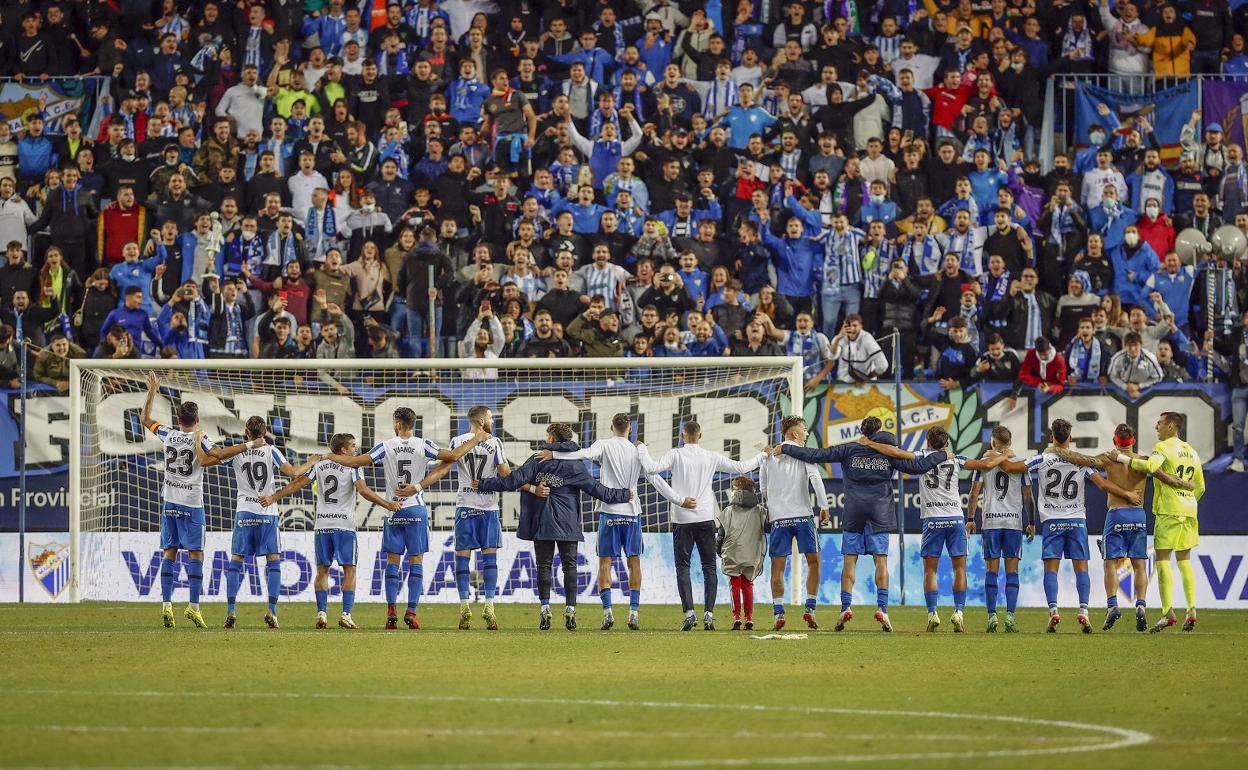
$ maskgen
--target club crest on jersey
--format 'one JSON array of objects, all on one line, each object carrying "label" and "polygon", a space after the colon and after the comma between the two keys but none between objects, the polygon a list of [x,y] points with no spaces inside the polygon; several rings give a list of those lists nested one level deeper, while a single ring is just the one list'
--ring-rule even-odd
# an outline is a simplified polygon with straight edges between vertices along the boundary
[{"label": "club crest on jersey", "polygon": [[28,562],[32,572],[38,582],[54,600],[69,586],[71,559],[69,544],[56,542],[41,544],[31,542],[28,546]]}]

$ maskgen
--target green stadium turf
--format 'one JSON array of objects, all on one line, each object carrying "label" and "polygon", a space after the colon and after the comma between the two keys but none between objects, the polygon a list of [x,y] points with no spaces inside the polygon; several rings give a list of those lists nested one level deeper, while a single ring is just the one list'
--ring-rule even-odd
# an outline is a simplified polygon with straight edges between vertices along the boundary
[{"label": "green stadium turf", "polygon": [[[179,613],[177,629],[161,629],[158,604],[89,604],[0,607],[0,765],[36,767],[401,766],[482,770],[569,768],[827,767],[840,766],[963,768],[968,766],[1138,768],[1144,767],[1243,768],[1248,760],[1248,612],[1202,612],[1199,631],[1136,634],[1129,616],[1111,633],[1083,636],[1069,612],[1058,635],[1045,635],[1043,611],[1023,611],[1021,635],[983,634],[983,609],[968,611],[970,633],[955,636],[947,622],[937,634],[924,634],[922,608],[892,608],[896,633],[883,635],[864,607],[844,633],[822,630],[799,640],[755,641],[743,632],[678,632],[678,609],[643,606],[641,633],[622,628],[627,607],[617,607],[617,629],[602,633],[598,605],[582,605],[580,630],[539,632],[532,606],[499,605],[503,631],[481,629],[478,604],[472,631],[455,631],[456,607],[422,607],[423,632],[382,631],[384,608],[374,604],[356,606],[360,631],[313,630],[314,607],[302,604],[281,607],[282,630],[263,629],[261,605],[243,605],[238,629],[223,631],[224,605],[204,605],[211,628],[197,631]],[[803,632],[799,610],[790,609],[790,632]],[[829,628],[835,614],[824,607],[820,620]],[[770,608],[760,608],[764,626],[769,627]]]}]

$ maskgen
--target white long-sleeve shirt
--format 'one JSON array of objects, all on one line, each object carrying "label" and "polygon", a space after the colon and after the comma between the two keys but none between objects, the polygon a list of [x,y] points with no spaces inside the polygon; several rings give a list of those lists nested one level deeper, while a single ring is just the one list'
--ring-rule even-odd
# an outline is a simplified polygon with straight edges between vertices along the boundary
[{"label": "white long-sleeve shirt", "polygon": [[[611,504],[599,502],[597,508],[603,514],[637,516],[641,511],[637,491],[637,484],[643,470],[638,448],[627,437],[613,436],[605,439],[599,439],[589,446],[573,452],[554,452],[554,458],[561,460],[593,460],[601,464],[600,481],[605,487],[613,489],[628,489],[634,492],[632,499],[626,503]],[[649,478],[659,489],[670,488],[661,478],[656,476]]]},{"label": "white long-sleeve shirt", "polygon": [[839,382],[850,383],[860,381],[853,375],[856,371],[862,379],[873,380],[884,373],[888,367],[888,363],[878,343],[870,332],[862,330],[854,341],[845,336],[839,341],[833,340],[832,345],[833,351],[832,355],[838,360],[837,377]]},{"label": "white long-sleeve shirt", "polygon": [[[671,475],[670,489],[673,494],[669,495],[660,488],[661,492],[673,503],[671,518],[674,524],[688,524],[714,520],[718,509],[712,483],[717,472],[740,474],[750,473],[758,468],[767,455],[763,452],[745,461],[735,461],[714,452],[709,451],[696,444],[686,444],[668,451],[657,463],[653,461],[644,445],[637,446],[639,460],[646,474],[653,475],[669,471]],[[697,504],[694,509],[683,508],[680,504],[685,498],[694,498]]]},{"label": "white long-sleeve shirt", "polygon": [[[770,522],[810,516],[812,512],[809,490],[813,487],[819,510],[828,510],[828,501],[824,485],[817,466],[786,455],[775,457],[767,455],[760,468],[760,482]],[[796,442],[786,440],[782,443],[798,446]]]}]

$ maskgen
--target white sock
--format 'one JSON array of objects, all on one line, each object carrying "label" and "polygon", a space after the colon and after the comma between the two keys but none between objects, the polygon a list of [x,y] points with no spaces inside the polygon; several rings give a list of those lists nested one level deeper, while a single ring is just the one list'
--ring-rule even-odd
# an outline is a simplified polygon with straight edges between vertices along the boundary
[{"label": "white sock", "polygon": [[543,604],[540,611],[544,614],[551,614],[551,609],[549,604]]},{"label": "white sock", "polygon": [[194,611],[199,611],[200,607],[199,603],[189,603],[189,607]]},{"label": "white sock", "polygon": [[162,605],[162,609],[169,610],[173,609],[172,608],[172,602],[163,602]]}]

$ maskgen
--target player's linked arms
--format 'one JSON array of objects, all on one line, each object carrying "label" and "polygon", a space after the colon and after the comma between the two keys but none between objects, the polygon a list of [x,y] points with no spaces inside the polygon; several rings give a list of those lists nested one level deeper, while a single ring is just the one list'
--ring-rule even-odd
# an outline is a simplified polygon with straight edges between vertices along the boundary
[{"label": "player's linked arms", "polygon": [[912,460],[916,459],[916,455],[912,452],[906,451],[892,445],[878,443],[861,434],[856,440],[857,443],[873,450],[889,458],[903,460]]},{"label": "player's linked arms", "polygon": [[1188,491],[1194,491],[1195,485],[1191,482],[1173,475],[1163,470],[1159,469],[1150,474],[1157,480],[1167,485]]}]

